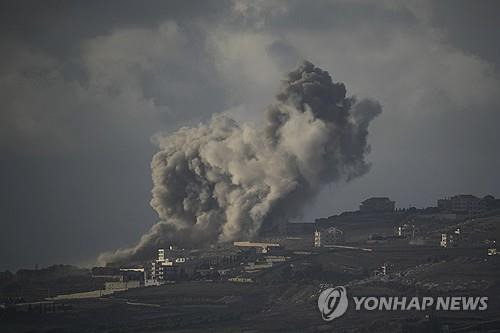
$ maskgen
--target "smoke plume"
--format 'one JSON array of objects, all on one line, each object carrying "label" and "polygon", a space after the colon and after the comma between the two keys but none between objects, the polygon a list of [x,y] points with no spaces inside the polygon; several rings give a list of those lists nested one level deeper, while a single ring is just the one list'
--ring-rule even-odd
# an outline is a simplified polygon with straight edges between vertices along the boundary
[{"label": "smoke plume", "polygon": [[173,244],[184,247],[204,245],[241,239],[250,239],[286,220],[301,213],[302,207],[316,195],[325,184],[341,180],[349,180],[368,172],[369,166],[364,159],[369,150],[367,139],[369,122],[382,111],[379,102],[366,99],[358,101],[355,97],[346,97],[346,89],[343,83],[334,83],[329,73],[305,61],[300,67],[288,74],[274,104],[266,111],[266,120],[262,129],[252,124],[240,124],[226,115],[215,115],[209,123],[192,128],[185,127],[170,135],[157,137],[160,151],[154,155],[151,165],[153,184],[151,205],[159,215],[159,221],[140,240],[135,247],[101,255],[100,262],[107,262],[146,258],[154,254],[155,248]]}]

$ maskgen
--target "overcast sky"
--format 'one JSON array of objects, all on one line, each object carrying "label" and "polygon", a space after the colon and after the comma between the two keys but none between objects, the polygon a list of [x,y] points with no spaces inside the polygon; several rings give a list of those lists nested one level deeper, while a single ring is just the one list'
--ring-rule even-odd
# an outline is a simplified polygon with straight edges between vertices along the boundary
[{"label": "overcast sky", "polygon": [[349,94],[373,98],[381,102],[384,112],[371,124],[369,141],[373,149],[367,159],[373,164],[370,173],[349,183],[329,185],[301,219],[307,220],[357,208],[360,201],[370,196],[391,196],[400,207],[433,205],[442,196],[458,193],[500,196],[500,76],[500,3],[496,1],[237,1],[16,1],[1,1],[0,10],[0,270],[56,263],[90,264],[99,252],[132,245],[158,218],[149,206],[151,186],[150,160],[157,149],[150,138],[155,134],[206,121],[213,113],[228,112],[239,120],[258,122],[265,107],[270,104],[284,74],[305,59],[330,72],[334,80],[345,82]]}]

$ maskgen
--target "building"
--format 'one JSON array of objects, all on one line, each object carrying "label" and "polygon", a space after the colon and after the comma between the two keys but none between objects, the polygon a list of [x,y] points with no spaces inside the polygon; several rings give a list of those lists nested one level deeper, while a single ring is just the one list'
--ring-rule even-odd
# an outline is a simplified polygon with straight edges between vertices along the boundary
[{"label": "building", "polygon": [[443,233],[442,235],[441,233],[441,239],[440,246],[446,248],[455,246],[454,245],[454,238],[452,234]]},{"label": "building", "polygon": [[267,253],[271,251],[280,247],[280,244],[274,243],[253,242],[245,241],[237,241],[232,244],[236,247],[241,248],[251,249],[255,249],[257,253]]},{"label": "building", "polygon": [[92,270],[92,278],[99,278],[109,280],[120,281],[124,282],[133,281],[142,281],[144,274],[144,268],[137,267],[131,268],[104,267],[93,267]]},{"label": "building", "polygon": [[172,260],[166,257],[166,251],[162,248],[158,250],[158,256],[155,261],[151,262],[150,279],[145,278],[145,285],[156,285],[170,279],[170,278],[175,276],[176,272],[174,267],[174,263],[177,264],[185,263],[187,258],[177,258]]},{"label": "building", "polygon": [[479,213],[485,210],[484,204],[482,200],[472,195],[456,195],[451,198],[452,212],[460,213],[458,212],[467,213]]},{"label": "building", "polygon": [[158,257],[157,261],[164,262],[165,260],[165,250],[161,248],[162,249],[158,249]]},{"label": "building", "polygon": [[167,270],[172,270],[173,264],[174,263],[170,261],[158,262],[160,261],[155,261],[151,263],[151,279],[154,280],[162,281],[166,280],[167,272]]},{"label": "building", "polygon": [[230,278],[227,280],[231,282],[244,283],[252,283],[254,282],[252,278],[244,277],[232,277],[234,278]]},{"label": "building", "polygon": [[443,212],[451,212],[452,210],[451,200],[446,198],[444,199],[438,199],[437,204],[438,209]]},{"label": "building", "polygon": [[412,224],[405,223],[397,228],[397,236],[400,237],[410,237],[413,239],[415,236],[415,226],[416,225]]},{"label": "building", "polygon": [[459,194],[461,195],[456,195],[449,198],[439,199],[437,203],[438,207],[441,211],[448,212],[467,214],[475,214],[483,212],[486,208],[486,204],[485,201],[473,195],[467,194]]},{"label": "building", "polygon": [[321,232],[317,230],[314,233],[314,247],[321,247]]},{"label": "building", "polygon": [[370,213],[385,212],[393,212],[395,209],[395,201],[391,201],[388,197],[373,197],[365,200],[361,203],[359,208],[360,212]]},{"label": "building", "polygon": [[447,248],[451,247],[455,247],[459,245],[461,240],[462,240],[462,235],[461,230],[462,229],[458,228],[452,233],[445,233],[441,234],[441,241],[440,243],[441,247]]},{"label": "building", "polygon": [[126,290],[134,288],[138,288],[141,286],[141,282],[138,280],[132,280],[130,281],[121,281],[109,282],[105,282],[105,290],[112,290],[119,291]]},{"label": "building", "polygon": [[333,227],[328,228],[328,229],[321,231],[316,230],[314,233],[314,247],[320,247],[337,244],[342,243],[345,241],[344,235],[344,231],[340,229]]},{"label": "building", "polygon": [[493,210],[500,209],[500,199],[496,199],[494,196],[490,195],[486,195],[482,200],[484,204],[486,210]]}]

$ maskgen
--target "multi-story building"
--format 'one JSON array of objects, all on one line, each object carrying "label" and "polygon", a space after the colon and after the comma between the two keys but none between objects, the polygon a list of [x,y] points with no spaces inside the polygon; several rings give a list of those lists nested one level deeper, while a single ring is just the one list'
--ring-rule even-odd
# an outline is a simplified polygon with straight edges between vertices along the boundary
[{"label": "multi-story building", "polygon": [[321,232],[317,230],[314,233],[314,247],[321,247]]},{"label": "multi-story building", "polygon": [[437,204],[438,209],[443,212],[451,212],[452,210],[451,200],[446,198],[442,199],[438,199]]},{"label": "multi-story building", "polygon": [[449,198],[439,199],[437,203],[438,207],[441,211],[457,213],[462,213],[475,214],[483,212],[486,209],[485,202],[479,198],[473,195],[467,194],[459,194],[461,195],[456,195]]},{"label": "multi-story building", "polygon": [[453,212],[476,213],[480,212],[484,210],[484,204],[482,200],[472,195],[459,195],[451,197],[451,201],[452,209]]},{"label": "multi-story building", "polygon": [[363,201],[360,205],[359,210],[362,212],[370,213],[383,212],[393,212],[395,209],[395,201],[391,201],[388,197],[373,197]]},{"label": "multi-story building", "polygon": [[[167,253],[164,248],[158,249],[158,255],[157,259],[151,262],[150,271],[149,275],[150,279],[145,278],[145,285],[154,285],[165,281],[176,276],[176,272],[175,267],[186,263],[188,258],[182,257],[176,257],[172,251],[174,251],[174,247],[170,247],[170,257],[171,258],[167,257]],[[145,276],[147,275],[145,271]]]},{"label": "multi-story building", "polygon": [[168,269],[172,270],[173,264],[173,262],[168,260],[163,262],[158,260],[151,262],[151,278],[154,280],[164,281],[166,278],[166,272]]}]

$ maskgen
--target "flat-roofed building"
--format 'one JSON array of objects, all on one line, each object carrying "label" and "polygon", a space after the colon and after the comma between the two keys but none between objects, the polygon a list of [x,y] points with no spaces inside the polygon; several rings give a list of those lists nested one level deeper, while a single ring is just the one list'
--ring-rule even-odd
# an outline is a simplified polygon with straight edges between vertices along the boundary
[{"label": "flat-roofed building", "polygon": [[467,194],[460,194],[447,198],[439,199],[437,203],[438,207],[441,211],[466,214],[475,214],[480,213],[486,210],[486,202],[483,200],[473,195]]},{"label": "flat-roofed building", "polygon": [[388,197],[373,197],[363,201],[360,205],[359,210],[362,212],[368,213],[385,212],[393,212],[395,209],[395,201],[391,201]]},{"label": "flat-roofed building", "polygon": [[257,252],[262,253],[268,253],[270,250],[275,249],[280,247],[280,244],[276,243],[255,242],[245,241],[237,241],[232,244],[236,247],[252,249],[253,247]]}]

